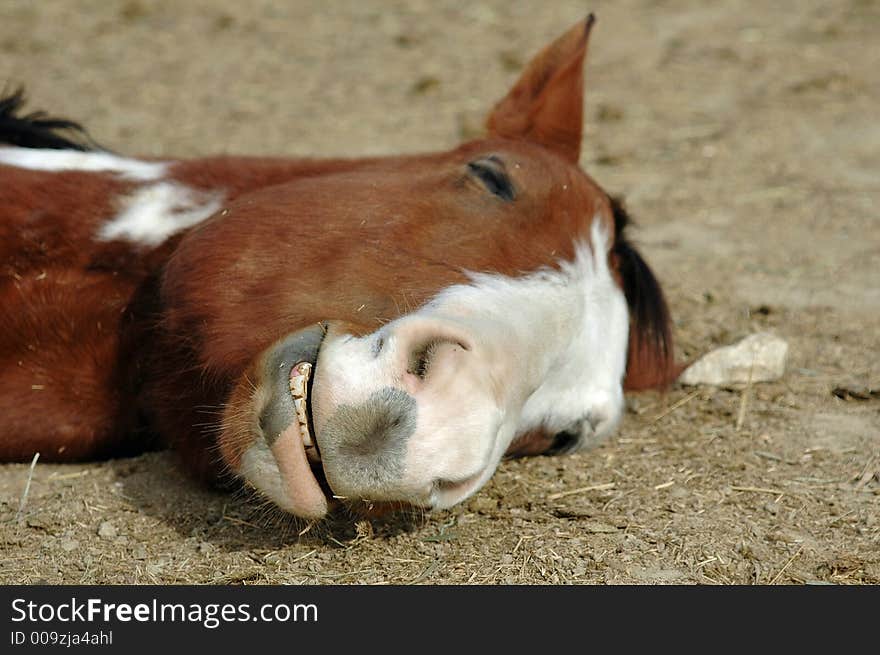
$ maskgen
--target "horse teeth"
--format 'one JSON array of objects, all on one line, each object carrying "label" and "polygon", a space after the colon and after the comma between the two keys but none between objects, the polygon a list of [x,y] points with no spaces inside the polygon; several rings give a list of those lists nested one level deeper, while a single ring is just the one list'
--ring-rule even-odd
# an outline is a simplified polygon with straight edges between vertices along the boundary
[{"label": "horse teeth", "polygon": [[296,412],[297,417],[300,421],[302,423],[306,422],[307,418],[307,411],[306,400],[303,398],[294,398],[294,404]]},{"label": "horse teeth", "polygon": [[310,376],[312,367],[310,363],[306,362],[301,362],[294,367],[293,372],[290,377],[290,391],[296,396],[305,397],[307,393],[307,386]]},{"label": "horse teeth", "polygon": [[306,393],[306,377],[300,373],[296,373],[290,377],[290,392],[296,397],[305,397]]},{"label": "horse teeth", "polygon": [[308,406],[307,402],[308,390],[308,383],[311,372],[312,366],[309,362],[301,362],[294,367],[290,377],[289,386],[294,405],[297,421],[300,427],[301,437],[309,459],[313,461],[321,461],[311,435],[308,422]]}]

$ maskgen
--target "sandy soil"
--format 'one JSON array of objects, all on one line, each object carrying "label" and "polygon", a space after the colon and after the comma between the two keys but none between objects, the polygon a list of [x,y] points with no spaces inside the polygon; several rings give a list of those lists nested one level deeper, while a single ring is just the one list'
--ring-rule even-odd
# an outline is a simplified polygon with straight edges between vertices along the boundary
[{"label": "sandy soil", "polygon": [[741,429],[735,429],[744,390],[674,387],[667,395],[633,394],[619,435],[589,454],[506,462],[486,489],[452,511],[366,522],[342,518],[307,531],[251,500],[206,491],[185,480],[168,453],[86,465],[37,465],[23,515],[15,519],[28,475],[27,465],[0,466],[0,582],[70,583],[879,583],[880,568],[880,399],[839,398],[835,387],[880,389],[880,186],[878,180],[880,81],[880,5],[868,0],[766,2],[673,0],[514,2],[345,2],[243,3],[230,0],[18,3],[0,2],[0,79],[27,83],[33,105],[84,122],[99,141],[120,152],[162,156],[225,152],[330,155],[422,151],[449,147],[474,128],[530,55],[592,8],[599,16],[588,64],[584,167],[609,190],[624,194],[641,227],[637,238],[668,290],[682,356],[691,357],[760,329],[782,335],[792,346],[785,379],[751,388]]}]

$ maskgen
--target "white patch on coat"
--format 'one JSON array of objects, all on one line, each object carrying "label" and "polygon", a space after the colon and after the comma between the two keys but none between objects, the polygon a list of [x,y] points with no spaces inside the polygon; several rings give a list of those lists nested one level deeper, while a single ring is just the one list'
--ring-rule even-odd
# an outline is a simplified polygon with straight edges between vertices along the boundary
[{"label": "white patch on coat", "polygon": [[[611,275],[607,261],[609,238],[599,217],[594,218],[591,233],[592,248],[586,243],[577,244],[573,262],[560,262],[559,270],[546,270],[516,279],[498,275],[471,275],[472,285],[451,287],[432,302],[438,312],[457,314],[473,327],[495,368],[493,379],[506,398],[505,416],[492,446],[489,465],[482,469],[481,483],[470,488],[474,491],[487,481],[514,438],[539,428],[551,434],[572,430],[579,432],[578,448],[589,447],[606,438],[618,425],[623,409],[623,382],[626,366],[630,314],[624,294]],[[431,452],[440,453],[451,447],[452,434],[446,443],[434,442],[432,435],[443,433],[449,416],[438,412],[433,425],[426,423],[417,431],[427,439],[410,461],[429,461]],[[450,498],[440,504],[446,507],[461,500]],[[462,473],[479,475],[473,468]]]},{"label": "white patch on coat", "polygon": [[173,182],[160,182],[139,188],[131,194],[123,198],[120,211],[113,219],[101,226],[96,238],[103,241],[124,240],[140,245],[151,247],[159,245],[174,234],[199,223],[218,211],[223,201],[222,193],[197,191]]},{"label": "white patch on coat", "polygon": [[128,180],[143,181],[154,181],[162,178],[167,174],[168,165],[163,162],[150,162],[118,156],[107,152],[85,152],[81,151],[14,147],[0,147],[0,164],[20,168],[50,172],[78,171],[83,172],[104,172],[114,174]]}]

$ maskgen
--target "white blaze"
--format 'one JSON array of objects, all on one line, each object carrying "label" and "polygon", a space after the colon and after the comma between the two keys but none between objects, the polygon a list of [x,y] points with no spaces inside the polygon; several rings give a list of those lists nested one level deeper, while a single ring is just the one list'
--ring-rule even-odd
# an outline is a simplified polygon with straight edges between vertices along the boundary
[{"label": "white blaze", "polygon": [[[620,417],[623,402],[622,381],[625,372],[629,319],[625,296],[614,280],[607,265],[609,238],[597,216],[591,230],[592,247],[578,243],[573,261],[560,263],[559,270],[544,270],[518,278],[485,274],[471,274],[471,283],[447,288],[421,309],[389,323],[378,332],[359,338],[342,337],[324,344],[318,362],[312,400],[317,439],[320,447],[323,421],[341,404],[356,405],[383,387],[400,388],[413,396],[417,404],[417,426],[407,441],[402,475],[386,489],[364,490],[374,496],[408,500],[438,508],[458,503],[488,481],[515,436],[539,428],[553,434],[576,427],[585,446],[609,434]],[[449,345],[430,364],[424,382],[414,382],[403,374],[407,353],[425,339],[444,338],[444,333],[465,337],[446,341],[468,343],[467,349]],[[377,356],[374,345],[380,337],[385,346]]]}]

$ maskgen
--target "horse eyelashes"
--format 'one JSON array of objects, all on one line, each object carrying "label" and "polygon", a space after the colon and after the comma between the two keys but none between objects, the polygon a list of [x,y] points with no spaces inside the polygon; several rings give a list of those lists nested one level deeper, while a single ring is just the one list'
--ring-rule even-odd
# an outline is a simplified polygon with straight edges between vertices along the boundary
[{"label": "horse eyelashes", "polygon": [[476,177],[489,192],[505,201],[513,201],[516,197],[516,191],[507,173],[503,163],[498,157],[490,156],[467,163],[469,173]]}]

